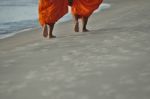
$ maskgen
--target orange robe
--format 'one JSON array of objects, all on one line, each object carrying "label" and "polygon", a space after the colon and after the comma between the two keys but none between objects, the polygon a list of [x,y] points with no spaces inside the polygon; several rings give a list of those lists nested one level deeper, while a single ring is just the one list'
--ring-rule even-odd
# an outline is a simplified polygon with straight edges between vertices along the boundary
[{"label": "orange robe", "polygon": [[103,1],[104,0],[75,0],[73,1],[72,10],[72,14],[74,15],[78,15],[87,17],[91,15],[92,14],[94,10],[96,10]]},{"label": "orange robe", "polygon": [[68,12],[68,0],[39,0],[39,10],[38,8],[39,14],[39,21],[42,26],[45,24],[49,24],[54,23],[56,22]]}]

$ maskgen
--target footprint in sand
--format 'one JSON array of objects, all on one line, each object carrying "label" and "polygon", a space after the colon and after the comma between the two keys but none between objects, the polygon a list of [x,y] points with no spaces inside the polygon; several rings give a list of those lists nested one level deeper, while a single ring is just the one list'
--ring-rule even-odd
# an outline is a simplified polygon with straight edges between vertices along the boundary
[{"label": "footprint in sand", "polygon": [[8,60],[7,59],[4,63],[3,67],[8,67],[12,65],[12,64],[16,62],[16,60],[12,59]]},{"label": "footprint in sand", "polygon": [[26,87],[27,86],[27,82],[25,82],[15,85],[12,86],[8,88],[7,92],[10,93],[11,93],[15,91],[19,91],[21,89]]},{"label": "footprint in sand", "polygon": [[126,84],[131,85],[132,83],[132,85],[136,83],[134,79],[130,77],[130,75],[126,76],[122,76],[120,79],[120,84]]},{"label": "footprint in sand", "polygon": [[30,71],[26,76],[25,78],[29,80],[35,78],[37,75],[36,76],[37,72],[38,71]]}]

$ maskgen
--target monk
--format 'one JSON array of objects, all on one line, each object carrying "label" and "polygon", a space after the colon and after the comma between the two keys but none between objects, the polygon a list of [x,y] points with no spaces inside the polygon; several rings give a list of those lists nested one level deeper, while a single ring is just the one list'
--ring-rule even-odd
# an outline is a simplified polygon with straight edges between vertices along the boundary
[{"label": "monk", "polygon": [[66,0],[39,0],[39,21],[41,25],[43,28],[43,36],[46,37],[49,35],[49,38],[54,38],[57,36],[54,36],[52,32],[53,32],[53,29],[56,22],[68,12],[68,1]]},{"label": "monk", "polygon": [[89,18],[94,11],[95,10],[97,9],[102,2],[104,0],[69,0],[72,1],[72,5],[71,3],[72,9],[72,13],[75,19],[75,25],[74,30],[75,32],[79,32],[79,22],[78,21],[81,17],[83,25],[82,31],[84,32],[88,32],[89,31],[86,26],[87,26],[87,23]]}]

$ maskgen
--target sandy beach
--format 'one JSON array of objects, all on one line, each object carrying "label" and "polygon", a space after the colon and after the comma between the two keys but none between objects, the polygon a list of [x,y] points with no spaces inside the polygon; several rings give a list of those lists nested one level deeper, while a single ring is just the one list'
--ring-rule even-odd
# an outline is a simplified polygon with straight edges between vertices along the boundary
[{"label": "sandy beach", "polygon": [[41,32],[41,28],[37,28],[19,33],[12,37],[0,40],[0,99],[150,99],[150,29],[150,0],[105,0],[106,3],[111,4],[110,8],[99,12],[91,16],[90,21],[89,19],[88,28],[92,31],[85,33],[81,32],[77,33],[73,32],[73,22],[71,21],[66,22],[55,25],[54,33],[58,38],[52,39],[47,39],[43,38]]}]

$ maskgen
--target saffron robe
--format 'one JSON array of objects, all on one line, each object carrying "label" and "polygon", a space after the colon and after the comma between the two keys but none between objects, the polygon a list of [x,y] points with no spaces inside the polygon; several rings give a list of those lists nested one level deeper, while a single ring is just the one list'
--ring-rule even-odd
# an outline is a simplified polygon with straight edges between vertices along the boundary
[{"label": "saffron robe", "polygon": [[39,21],[42,26],[45,24],[49,24],[54,23],[56,22],[68,12],[68,0],[39,0],[39,9],[38,7],[39,15]]},{"label": "saffron robe", "polygon": [[86,17],[90,16],[93,12],[95,10],[96,10],[103,1],[104,0],[74,0],[72,6],[72,13],[73,15],[77,15]]}]

